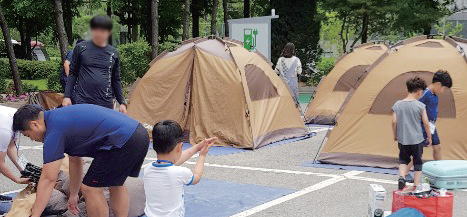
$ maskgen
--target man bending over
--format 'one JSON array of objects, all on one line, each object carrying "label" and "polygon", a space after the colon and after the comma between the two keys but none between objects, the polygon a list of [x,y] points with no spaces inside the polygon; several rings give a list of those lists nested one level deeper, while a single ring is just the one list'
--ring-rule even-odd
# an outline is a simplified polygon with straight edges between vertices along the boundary
[{"label": "man bending over", "polygon": [[[79,199],[78,195],[80,187],[85,199],[88,216],[93,217],[104,217],[109,216],[109,209],[103,193],[103,187],[109,187],[112,210],[117,217],[127,217],[129,209],[129,197],[127,189],[123,185],[128,177],[138,177],[142,165],[148,150],[149,139],[147,131],[135,120],[121,113],[97,105],[82,104],[49,111],[43,111],[31,105],[26,105],[19,109],[14,116],[13,123],[13,131],[20,131],[26,136],[36,141],[44,142],[43,157],[44,163],[41,176],[38,184],[36,200],[32,209],[32,217],[40,217],[48,202],[55,185],[62,161],[66,152],[69,156],[70,192],[68,208],[75,216],[79,211],[77,205]],[[95,158],[83,180],[83,162],[81,157]]]}]

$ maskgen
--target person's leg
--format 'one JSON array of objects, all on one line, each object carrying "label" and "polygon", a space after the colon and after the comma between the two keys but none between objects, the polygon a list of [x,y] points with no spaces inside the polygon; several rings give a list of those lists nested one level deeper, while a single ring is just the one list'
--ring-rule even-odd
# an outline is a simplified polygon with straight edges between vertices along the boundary
[{"label": "person's leg", "polygon": [[436,129],[434,133],[432,136],[432,140],[433,156],[434,160],[442,160],[441,147],[440,142],[437,131]]},{"label": "person's leg", "polygon": [[414,171],[414,186],[416,187],[420,185],[422,175],[422,171]]},{"label": "person's leg", "polygon": [[412,157],[413,155],[414,169],[414,186],[416,187],[420,185],[422,173],[422,168],[423,162],[422,158],[423,152],[423,144],[419,144],[414,146],[412,152],[413,150]]},{"label": "person's leg", "polygon": [[91,187],[84,184],[82,184],[81,189],[82,192],[86,202],[86,210],[89,217],[108,217],[109,215],[109,210],[106,199],[105,199],[102,188]]},{"label": "person's leg", "polygon": [[434,145],[432,146],[433,148],[433,156],[434,160],[441,160],[442,158],[441,150],[441,146],[439,145]]},{"label": "person's leg", "polygon": [[129,212],[129,203],[130,205],[129,199],[130,201],[127,187],[123,186],[117,186],[115,187],[111,187],[109,188],[110,194],[111,207],[113,212],[116,217],[127,217]]},{"label": "person's leg", "polygon": [[399,157],[399,172],[400,176],[398,180],[398,189],[401,190],[405,188],[406,184],[405,176],[408,174],[407,171],[408,166],[407,166],[410,162],[410,154],[406,151],[408,150],[408,146],[400,144],[399,145],[399,150],[400,148]]},{"label": "person's leg", "polygon": [[401,163],[399,166],[399,173],[401,177],[405,177],[407,174],[407,168],[408,168],[407,164],[405,164]]}]

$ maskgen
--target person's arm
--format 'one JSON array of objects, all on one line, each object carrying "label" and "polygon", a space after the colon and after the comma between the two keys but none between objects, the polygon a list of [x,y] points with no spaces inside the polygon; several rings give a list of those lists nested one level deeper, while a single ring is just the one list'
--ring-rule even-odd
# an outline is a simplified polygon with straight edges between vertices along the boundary
[{"label": "person's arm", "polygon": [[2,174],[9,179],[18,184],[25,184],[29,183],[29,178],[22,178],[18,177],[10,170],[6,164],[5,159],[5,158],[7,154],[6,152],[0,152],[0,173]]},{"label": "person's arm", "polygon": [[394,141],[397,141],[397,116],[395,112],[393,112],[392,119],[392,127],[394,139]]},{"label": "person's arm", "polygon": [[279,58],[276,65],[275,66],[275,71],[277,75],[280,75],[280,71],[282,70],[282,65],[280,64],[281,60],[281,58]]},{"label": "person's arm", "polygon": [[298,61],[296,71],[298,76],[299,75],[302,73],[302,65],[300,59],[298,59],[298,56],[297,58],[298,60],[296,61]]},{"label": "person's arm", "polygon": [[70,67],[65,90],[64,95],[64,99],[62,105],[64,106],[68,106],[72,104],[71,101],[71,97],[74,86],[78,77],[78,73],[80,68],[80,56],[79,47],[78,45],[74,48],[73,52],[72,59],[71,63],[72,67]]},{"label": "person's arm", "polygon": [[422,119],[423,125],[424,126],[427,137],[426,140],[428,144],[426,145],[430,146],[432,143],[432,132],[431,134],[428,118],[426,111],[426,109],[423,109],[422,115]]},{"label": "person's arm", "polygon": [[174,164],[177,166],[181,165],[182,164],[188,160],[199,151],[203,149],[206,145],[210,145],[211,144],[218,139],[216,138],[218,137],[214,137],[212,138],[206,139],[201,142],[182,152],[182,154],[178,161]]},{"label": "person's arm", "polygon": [[113,91],[116,99],[120,105],[119,110],[122,113],[126,114],[127,110],[125,101],[124,100],[121,82],[120,73],[120,67],[118,55],[115,59],[115,64],[112,71],[112,78],[111,82]]},{"label": "person's arm", "polygon": [[200,155],[193,171],[193,182],[190,184],[194,185],[198,184],[202,177],[203,171],[204,171],[204,167],[206,156],[209,150],[209,148],[213,145],[211,144],[207,145],[205,145],[200,151],[199,155]]},{"label": "person's arm", "polygon": [[68,210],[73,213],[71,214],[77,215],[79,212],[78,204],[79,200],[79,191],[82,180],[83,172],[83,162],[81,157],[75,157],[69,156],[69,166],[70,184],[69,188],[70,192],[70,196],[68,202]]},{"label": "person's arm", "polygon": [[23,170],[18,163],[18,150],[16,148],[15,139],[11,139],[10,143],[8,147],[7,154],[9,158],[18,170],[21,171]]},{"label": "person's arm", "polygon": [[64,71],[67,77],[69,76],[70,70],[70,61],[66,60],[65,59],[64,66]]},{"label": "person's arm", "polygon": [[50,199],[51,195],[56,183],[60,169],[61,164],[63,159],[61,159],[43,165],[42,171],[39,182],[37,188],[36,199],[32,209],[32,213],[31,217],[40,217],[42,213],[47,205]]}]

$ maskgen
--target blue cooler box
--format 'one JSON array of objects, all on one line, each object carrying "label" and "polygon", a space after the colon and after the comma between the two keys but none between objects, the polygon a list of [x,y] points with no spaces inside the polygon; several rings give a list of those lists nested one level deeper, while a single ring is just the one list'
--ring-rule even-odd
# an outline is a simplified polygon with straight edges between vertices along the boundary
[{"label": "blue cooler box", "polygon": [[432,186],[436,188],[454,189],[458,189],[467,188],[467,161],[463,160],[442,160],[440,161],[431,161],[423,164],[422,177],[426,177],[429,181]]}]

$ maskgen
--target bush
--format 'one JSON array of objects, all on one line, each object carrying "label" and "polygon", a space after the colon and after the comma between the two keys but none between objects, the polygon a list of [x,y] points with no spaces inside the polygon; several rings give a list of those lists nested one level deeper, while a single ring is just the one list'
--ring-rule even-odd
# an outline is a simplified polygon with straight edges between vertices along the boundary
[{"label": "bush", "polygon": [[137,77],[142,77],[146,72],[148,68],[148,64],[150,63],[151,59],[151,49],[147,42],[143,40],[138,40],[137,42],[124,44],[118,46],[119,58],[120,58],[121,76],[122,82],[124,85],[128,85],[134,82]]},{"label": "bush", "polygon": [[311,81],[310,79],[311,85],[317,86],[318,85],[322,77],[326,75],[333,69],[336,59],[334,58],[321,58],[319,62],[316,65],[317,72],[313,74]]},{"label": "bush", "polygon": [[[6,79],[2,78],[0,78],[0,93],[13,94],[15,93],[14,81],[7,81]],[[39,91],[39,87],[35,85],[28,82],[22,81],[22,92],[24,93],[37,92]]]},{"label": "bush", "polygon": [[[48,75],[61,70],[61,66],[60,61],[55,60],[53,61],[33,61],[27,60],[17,59],[17,63],[20,74],[21,79],[30,80],[34,80],[47,78]],[[12,79],[12,75],[11,70],[8,59],[4,58],[0,60],[0,76]]]},{"label": "bush", "polygon": [[0,78],[0,93],[6,93],[7,91],[8,83],[5,78],[1,77]]},{"label": "bush", "polygon": [[51,73],[47,78],[47,88],[56,92],[62,92],[65,90],[63,90],[61,85],[60,80],[61,71],[56,71],[58,72]]}]

